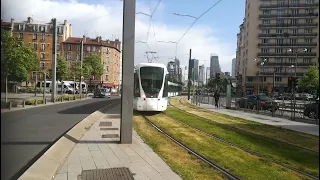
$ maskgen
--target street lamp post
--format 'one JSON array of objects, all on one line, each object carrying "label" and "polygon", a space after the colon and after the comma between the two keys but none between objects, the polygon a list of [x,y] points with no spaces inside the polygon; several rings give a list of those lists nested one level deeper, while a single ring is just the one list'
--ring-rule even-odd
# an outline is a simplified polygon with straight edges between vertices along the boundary
[{"label": "street lamp post", "polygon": [[[267,60],[268,59],[264,59],[261,63],[261,60],[257,62],[259,63],[258,66],[259,64],[258,73],[258,96],[260,93],[260,81],[259,83],[260,79],[260,70],[261,66],[265,65],[264,64]],[[264,86],[263,82],[264,78],[262,81],[262,94],[263,92],[263,84]],[[255,61],[257,61],[256,57],[254,60]]]}]

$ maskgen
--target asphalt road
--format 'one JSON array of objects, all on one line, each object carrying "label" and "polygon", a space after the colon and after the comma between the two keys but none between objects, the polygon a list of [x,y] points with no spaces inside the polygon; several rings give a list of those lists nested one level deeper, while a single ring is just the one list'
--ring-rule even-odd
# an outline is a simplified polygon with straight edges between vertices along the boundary
[{"label": "asphalt road", "polygon": [[121,101],[120,97],[111,97],[110,99],[104,98],[100,99],[96,98],[86,100],[40,107],[27,109],[24,110],[2,113],[1,116],[1,179],[7,180],[8,179],[16,179],[37,159],[62,135],[72,127],[90,114],[97,110],[110,104],[109,108],[107,113],[116,114],[120,113]]}]

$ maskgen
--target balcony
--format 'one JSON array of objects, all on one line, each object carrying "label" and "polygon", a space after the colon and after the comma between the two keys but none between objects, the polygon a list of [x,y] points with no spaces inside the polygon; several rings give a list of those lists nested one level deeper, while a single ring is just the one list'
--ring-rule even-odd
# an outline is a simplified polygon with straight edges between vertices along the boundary
[{"label": "balcony", "polygon": [[308,24],[304,23],[288,24],[280,24],[274,23],[272,24],[259,24],[259,27],[263,27],[264,28],[268,27],[272,28],[289,27],[299,27],[297,28],[306,27],[317,27],[318,25],[318,23],[312,23]]},{"label": "balcony", "polygon": [[278,17],[287,18],[294,18],[309,17],[317,17],[318,15],[318,13],[312,13],[306,14],[304,13],[294,14],[287,13],[285,14],[280,15],[276,14],[260,14],[259,17],[261,19],[265,19]]},{"label": "balcony", "polygon": [[284,8],[302,8],[317,7],[319,6],[319,3],[305,4],[290,4],[286,3],[282,5],[274,4],[262,4],[260,5],[260,9],[271,9],[275,8],[273,9]]},{"label": "balcony", "polygon": [[258,43],[258,46],[261,47],[277,47],[275,46],[282,47],[300,47],[298,46],[305,47],[316,47],[317,45],[317,43],[315,42],[313,43],[297,43],[293,44],[287,43],[280,44],[272,43]]},{"label": "balcony", "polygon": [[297,53],[298,54],[292,53],[281,53],[281,54],[274,52],[270,52],[268,53],[258,53],[258,56],[261,57],[295,57],[297,55],[299,57],[305,57],[309,56],[313,57],[317,55],[316,54],[315,52]]},{"label": "balcony", "polygon": [[278,34],[274,33],[270,34],[265,34],[261,33],[257,36],[262,37],[276,37],[274,38],[279,37],[297,37],[301,36],[306,37],[315,37],[319,34],[315,33],[302,33],[292,34],[286,33]]},{"label": "balcony", "polygon": [[[278,76],[292,76],[293,74],[293,76],[296,74],[293,72],[276,72],[275,75]],[[270,71],[266,72],[260,72],[260,76],[273,76],[274,72],[273,71]],[[304,74],[305,73],[297,72],[297,74],[296,72],[297,76],[303,76]],[[256,75],[259,76],[259,72],[257,72]]]},{"label": "balcony", "polygon": [[289,66],[297,64],[298,67],[306,67],[311,66],[315,64],[315,62],[311,62],[307,63],[303,62],[296,62],[298,63],[292,62],[268,62],[266,63],[262,66],[269,67],[271,66],[274,67]]}]

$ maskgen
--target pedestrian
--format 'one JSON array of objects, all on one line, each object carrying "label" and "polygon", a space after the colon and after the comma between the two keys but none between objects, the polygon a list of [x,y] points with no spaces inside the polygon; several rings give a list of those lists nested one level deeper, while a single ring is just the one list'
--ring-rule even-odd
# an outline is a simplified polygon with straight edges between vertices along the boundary
[{"label": "pedestrian", "polygon": [[219,108],[217,107],[219,107],[219,102],[218,104],[219,100],[220,94],[218,90],[214,93],[215,103],[215,107]]}]

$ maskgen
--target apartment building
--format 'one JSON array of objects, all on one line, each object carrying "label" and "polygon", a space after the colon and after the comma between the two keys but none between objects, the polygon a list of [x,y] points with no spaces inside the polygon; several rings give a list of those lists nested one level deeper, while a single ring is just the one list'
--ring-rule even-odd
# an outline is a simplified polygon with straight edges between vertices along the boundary
[{"label": "apartment building", "polygon": [[89,53],[99,53],[101,56],[101,62],[103,65],[105,73],[99,77],[94,77],[84,80],[88,83],[95,84],[101,84],[104,86],[112,88],[115,90],[118,90],[120,83],[120,65],[121,61],[120,56],[120,48],[121,44],[118,38],[114,40],[116,41],[104,40],[100,37],[92,38],[84,36],[82,37],[70,37],[63,42],[63,47],[62,49],[63,55],[68,62],[70,63],[71,67],[77,62],[80,61],[80,54],[81,42],[82,40],[84,45],[83,47],[84,57]]},{"label": "apartment building", "polygon": [[237,35],[236,71],[238,83],[237,87],[241,86],[241,90],[237,89],[243,94],[249,94],[261,92],[284,92],[288,90],[287,86],[288,76],[296,76],[301,77],[307,70],[310,65],[319,65],[319,0],[246,0],[245,11],[245,17],[243,23],[239,26],[240,31]]}]

